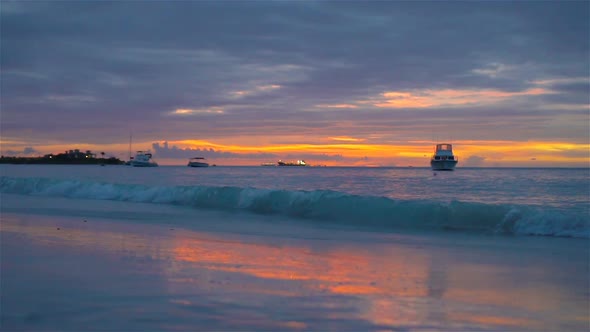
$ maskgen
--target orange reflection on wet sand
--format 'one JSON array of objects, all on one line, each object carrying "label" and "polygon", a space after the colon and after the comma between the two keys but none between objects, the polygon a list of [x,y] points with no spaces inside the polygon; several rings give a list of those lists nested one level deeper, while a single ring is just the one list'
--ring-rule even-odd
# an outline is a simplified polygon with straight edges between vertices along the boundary
[{"label": "orange reflection on wet sand", "polygon": [[[375,251],[368,251],[359,246],[328,246],[324,248],[312,248],[313,243],[306,242],[299,245],[278,246],[236,242],[223,243],[204,240],[176,238],[174,251],[176,259],[197,264],[211,270],[243,274],[267,280],[260,286],[253,284],[248,285],[250,291],[265,294],[280,294],[284,296],[301,296],[317,294],[342,295],[362,298],[364,304],[359,313],[362,318],[377,324],[390,324],[410,321],[419,317],[416,310],[403,309],[403,303],[396,299],[404,298],[411,302],[429,296],[428,279],[430,261],[428,257],[415,251],[398,246],[383,246]],[[331,319],[348,319],[338,313],[329,313]],[[223,286],[226,290],[239,286],[228,284]],[[204,283],[203,279],[195,282]]]},{"label": "orange reflection on wet sand", "polygon": [[469,312],[448,312],[448,318],[452,320],[457,321],[475,323],[482,324],[490,326],[496,326],[511,327],[513,328],[521,326],[534,326],[537,328],[542,328],[539,323],[539,322],[532,319],[502,316],[490,316],[483,314],[476,314]]},{"label": "orange reflection on wet sand", "polygon": [[[176,294],[172,304],[191,307],[195,297],[183,297],[182,294],[221,294],[231,301],[239,301],[238,293],[252,301],[268,295],[297,299],[308,296],[327,295],[321,304],[325,308],[342,305],[338,299],[354,299],[354,315],[372,323],[385,326],[410,326],[419,322],[438,322],[444,326],[456,326],[459,330],[470,326],[501,327],[541,327],[532,314],[542,312],[571,312],[571,320],[579,325],[585,323],[574,303],[562,300],[567,296],[560,288],[545,285],[542,292],[537,286],[515,282],[527,276],[544,281],[546,271],[527,268],[516,269],[513,265],[480,264],[463,260],[450,253],[456,253],[438,246],[424,248],[408,236],[402,238],[409,244],[405,245],[395,241],[371,242],[372,236],[358,233],[359,241],[338,240],[338,234],[331,240],[321,240],[329,236],[327,230],[319,230],[321,237],[311,236],[306,239],[295,239],[288,236],[268,237],[229,233],[211,233],[149,225],[111,222],[84,222],[77,220],[66,223],[59,219],[37,225],[34,219],[15,222],[3,214],[2,232],[22,233],[33,241],[66,248],[102,251],[113,257],[152,257],[146,263],[151,272],[162,276],[168,294]],[[291,318],[274,322],[273,328],[304,329],[310,327],[305,323]],[[325,315],[333,320],[347,319],[345,311],[326,311]],[[265,316],[256,318],[235,316],[247,326],[249,318],[258,321],[272,321],[272,312]],[[47,226],[51,222],[59,223],[61,230]],[[514,280],[513,273],[521,276]]]},{"label": "orange reflection on wet sand", "polygon": [[266,279],[307,281],[306,288],[338,294],[352,295],[375,294],[393,296],[424,296],[428,293],[425,287],[428,269],[426,257],[414,259],[411,263],[405,260],[399,248],[390,255],[365,252],[359,247],[341,248],[327,248],[313,250],[306,246],[275,246],[234,242],[214,242],[207,240],[177,238],[175,244],[174,253],[177,260],[196,263],[209,269],[241,273]]}]

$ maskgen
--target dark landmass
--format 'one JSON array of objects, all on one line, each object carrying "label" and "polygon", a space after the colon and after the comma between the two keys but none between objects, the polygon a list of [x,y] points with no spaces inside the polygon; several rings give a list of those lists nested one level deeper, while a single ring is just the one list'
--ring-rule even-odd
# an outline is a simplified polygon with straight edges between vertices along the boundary
[{"label": "dark landmass", "polygon": [[113,157],[106,158],[102,157],[98,158],[90,151],[82,152],[78,150],[71,150],[61,154],[50,154],[40,157],[20,157],[0,156],[0,164],[63,164],[86,165],[91,165],[95,164],[100,165],[122,165],[126,163],[117,158]]},{"label": "dark landmass", "polygon": [[59,159],[55,158],[35,157],[8,157],[2,156],[0,159],[0,164],[65,164],[88,165],[93,164],[116,165],[123,165],[125,162],[113,157],[109,158],[95,158],[73,159]]}]

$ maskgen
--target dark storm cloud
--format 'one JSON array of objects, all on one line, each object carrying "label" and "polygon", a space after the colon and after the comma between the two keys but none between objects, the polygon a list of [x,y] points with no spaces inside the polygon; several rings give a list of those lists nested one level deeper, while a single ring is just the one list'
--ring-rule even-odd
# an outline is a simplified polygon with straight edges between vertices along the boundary
[{"label": "dark storm cloud", "polygon": [[[589,2],[263,2],[189,2],[93,2],[62,1],[58,2],[3,2],[1,10],[2,135],[19,136],[24,126],[33,138],[84,140],[103,143],[120,141],[132,130],[152,139],[182,139],[199,132],[208,136],[257,133],[261,130],[296,130],[300,132],[329,126],[341,121],[354,121],[360,131],[375,124],[389,132],[401,125],[425,127],[429,116],[451,120],[469,118],[477,125],[477,115],[486,116],[486,111],[465,109],[421,112],[385,111],[361,108],[347,112],[308,112],[319,104],[343,103],[342,99],[365,100],[386,91],[421,89],[496,89],[504,91],[522,91],[533,87],[541,72],[546,77],[580,77],[588,74],[589,26]],[[562,86],[565,95],[546,95],[544,101],[564,104],[584,102],[584,86]],[[204,109],[214,107],[223,109],[223,114],[211,116],[169,116],[177,109]],[[526,108],[497,109],[510,117],[520,117]],[[259,87],[270,85],[279,86],[271,91]],[[345,127],[328,129],[337,133]]]}]

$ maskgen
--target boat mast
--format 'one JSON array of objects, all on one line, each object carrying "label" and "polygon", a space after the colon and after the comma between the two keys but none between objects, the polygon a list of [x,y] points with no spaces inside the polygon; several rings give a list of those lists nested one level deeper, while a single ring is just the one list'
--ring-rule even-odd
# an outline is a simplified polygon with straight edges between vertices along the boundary
[{"label": "boat mast", "polygon": [[129,144],[129,148],[128,155],[129,153],[128,159],[131,160],[131,155],[132,139],[132,135],[130,132]]}]

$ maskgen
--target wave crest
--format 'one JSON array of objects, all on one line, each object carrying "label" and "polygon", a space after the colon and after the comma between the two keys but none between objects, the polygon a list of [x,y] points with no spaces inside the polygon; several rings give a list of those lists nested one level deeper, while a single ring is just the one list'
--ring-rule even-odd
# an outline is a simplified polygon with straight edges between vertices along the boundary
[{"label": "wave crest", "polygon": [[400,227],[430,229],[448,229],[479,232],[590,238],[590,220],[586,214],[567,211],[544,209],[526,206],[498,205],[455,201],[443,202],[420,200],[395,200],[385,197],[352,195],[328,190],[306,191],[295,191],[232,187],[182,186],[153,186],[39,178],[22,178],[0,177],[0,192],[24,195],[36,195],[88,199],[124,201],[180,205],[201,208],[231,211],[245,211],[260,214],[275,214],[317,222],[330,222],[362,227],[393,229]]}]

